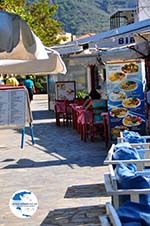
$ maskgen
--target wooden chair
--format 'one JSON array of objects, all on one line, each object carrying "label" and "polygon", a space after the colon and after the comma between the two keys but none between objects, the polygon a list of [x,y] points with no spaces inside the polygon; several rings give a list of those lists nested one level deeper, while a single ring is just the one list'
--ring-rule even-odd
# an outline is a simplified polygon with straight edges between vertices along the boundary
[{"label": "wooden chair", "polygon": [[[113,168],[112,165],[109,165],[109,172],[111,173],[104,174],[104,181],[105,187],[107,194],[111,196],[112,198],[112,203],[115,208],[118,208],[120,204],[119,201],[119,197],[123,195],[129,195],[130,197],[130,201],[137,202],[139,202],[139,195],[142,194],[149,194],[150,192],[150,188],[138,189],[119,189],[118,186],[117,179]],[[139,174],[140,175],[146,176],[146,174],[149,175],[149,172],[140,171]]]},{"label": "wooden chair", "polygon": [[74,104],[75,102],[78,106],[82,106],[84,104],[84,100],[79,98],[77,98],[74,100]]},{"label": "wooden chair", "polygon": [[69,105],[70,102],[66,100],[61,101],[56,100],[55,103],[54,109],[55,109],[56,125],[59,126],[61,125],[61,118],[63,122],[63,125],[68,125],[69,123],[71,124],[72,117],[72,113],[71,108]]},{"label": "wooden chair", "polygon": [[[106,208],[106,214],[104,215],[99,216],[100,222],[101,222],[101,226],[112,226],[135,225],[149,225],[148,219],[148,215],[147,217],[143,216],[146,214],[142,214],[145,212],[147,214],[149,210],[149,205],[145,206],[143,210],[143,203],[142,205],[132,202],[121,206],[121,208],[118,213],[114,207],[111,203],[108,202],[105,204]],[[140,208],[135,208],[138,207]],[[125,211],[122,210],[124,209]],[[122,220],[123,222],[120,221]],[[128,208],[129,206],[129,210]],[[146,219],[146,223],[145,221]],[[133,222],[134,221],[136,222]]]},{"label": "wooden chair", "polygon": [[90,131],[89,134],[90,132],[90,137],[91,141],[94,141],[96,136],[100,136],[105,141],[106,145],[108,145],[109,141],[109,123],[107,110],[107,106],[104,106],[100,107],[96,107],[92,108],[92,115],[93,113],[92,121],[89,126]]},{"label": "wooden chair", "polygon": [[[85,141],[90,140],[94,142],[96,137],[101,136],[105,143],[107,147],[109,143],[109,130],[108,117],[108,113],[106,116],[106,112],[102,112],[102,121],[98,122],[93,121],[94,117],[93,109],[92,109],[85,112],[83,112],[84,121],[83,125],[82,123],[78,123],[78,131],[80,134],[81,140]],[[101,116],[101,113],[99,113],[98,116]],[[87,113],[88,115],[85,114]],[[91,115],[90,117],[88,116]]]},{"label": "wooden chair", "polygon": [[78,117],[78,121],[77,119],[78,123],[77,130],[79,132],[81,140],[85,141],[86,142],[88,138],[89,140],[90,130],[90,125],[92,122],[92,114],[91,110],[82,109],[77,117]]},{"label": "wooden chair", "polygon": [[[109,142],[109,132],[107,107],[107,103],[105,100],[106,106],[95,107],[95,108],[92,107],[80,109],[78,113],[74,114],[74,122],[76,117],[77,119],[77,130],[80,134],[80,139],[86,142],[88,140],[94,141],[96,136],[98,135],[102,137],[106,144],[107,146]],[[95,118],[100,118],[101,120],[96,121]]]},{"label": "wooden chair", "polygon": [[[120,143],[125,142],[125,139],[123,135],[123,132],[120,132],[120,137],[117,138],[117,143]],[[141,138],[142,138],[147,141],[144,143],[150,143],[148,141],[150,140],[150,136],[146,135],[142,136],[141,134]],[[134,144],[134,143],[133,142],[133,144]],[[137,143],[136,142],[136,144],[137,144]],[[142,143],[141,142],[141,144],[142,144]]]},{"label": "wooden chair", "polygon": [[72,110],[70,106],[71,101],[67,100],[66,99],[64,103],[65,105],[65,111],[66,125],[70,125],[69,124],[71,125],[72,119]]},{"label": "wooden chair", "polygon": [[[141,150],[143,151],[141,151],[137,149],[137,153],[138,151],[140,156],[141,152],[142,152],[143,158],[141,159],[122,160],[113,160],[113,154],[115,150],[115,144],[112,144],[111,148],[109,150],[105,160],[104,161],[104,165],[115,165],[119,163],[135,163],[137,167],[137,170],[144,170],[144,168],[150,165],[150,157],[149,159],[150,153],[150,143],[142,143],[144,149]],[[131,144],[132,147],[137,147],[141,145],[142,144]]]},{"label": "wooden chair", "polygon": [[63,105],[63,101],[55,101],[55,105],[54,108],[55,112],[56,124],[58,126],[60,126],[60,120],[63,119],[63,124],[65,124],[65,117],[64,112],[65,114],[65,109]]},{"label": "wooden chair", "polygon": [[104,135],[104,128],[103,119],[101,115],[101,113],[105,111],[105,108],[103,107],[94,107],[96,108],[92,108],[92,121],[90,125],[90,128],[91,132],[90,130],[91,140],[95,141],[94,140],[97,134],[99,133],[99,135],[103,137]]},{"label": "wooden chair", "polygon": [[[147,149],[148,150],[150,149],[150,141],[149,143],[150,139],[150,136],[146,135],[140,137],[143,138],[144,141],[145,139],[145,143],[132,143],[130,144],[134,147],[137,147],[141,145],[142,146],[144,146],[145,150]],[[117,138],[117,143],[121,143],[125,142],[125,139],[123,135],[123,132],[120,132],[120,137]],[[150,151],[148,151],[145,152],[145,159],[150,159]],[[145,163],[145,166],[150,166],[150,163]]]},{"label": "wooden chair", "polygon": [[[128,189],[122,190],[118,189],[118,186],[116,177],[114,169],[114,166],[119,163],[122,163],[127,164],[132,163],[136,164],[137,168],[137,174],[142,175],[144,176],[149,175],[149,171],[145,171],[145,166],[146,168],[149,164],[150,166],[150,158],[147,158],[147,156],[149,156],[150,151],[149,147],[147,150],[147,146],[148,148],[150,144],[148,143],[142,143],[142,144],[144,148],[142,152],[143,152],[143,158],[141,159],[120,160],[113,160],[113,155],[115,148],[115,144],[112,145],[104,162],[105,165],[108,165],[109,173],[105,174],[104,175],[105,187],[107,192],[112,198],[113,205],[117,208],[119,207],[119,196],[122,195],[130,195],[130,199],[133,201],[139,202],[139,194],[147,194],[150,192],[150,188],[146,189]],[[131,146],[136,147],[141,144],[131,144]]]},{"label": "wooden chair", "polygon": [[117,213],[115,209],[112,205],[112,204],[107,202],[106,205],[106,214],[101,216],[99,216],[100,221],[102,226],[122,226],[122,224]]}]

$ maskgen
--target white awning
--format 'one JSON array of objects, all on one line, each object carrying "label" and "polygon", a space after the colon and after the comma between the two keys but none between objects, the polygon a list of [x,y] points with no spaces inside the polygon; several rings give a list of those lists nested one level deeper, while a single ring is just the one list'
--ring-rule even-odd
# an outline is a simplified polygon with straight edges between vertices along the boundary
[{"label": "white awning", "polygon": [[1,11],[0,12],[0,73],[13,74],[27,74],[31,73],[38,74],[51,74],[66,73],[66,68],[64,63],[61,58],[59,53],[49,48],[47,49],[42,43],[38,37],[31,31],[26,22],[21,19],[18,15]]},{"label": "white awning", "polygon": [[79,53],[83,51],[83,47],[81,46],[76,45],[78,44],[71,44],[67,45],[63,44],[65,45],[59,45],[50,47],[52,48],[52,49],[57,51],[62,55],[75,54]]},{"label": "white awning", "polygon": [[104,63],[112,61],[115,62],[128,60],[135,59],[140,59],[144,57],[139,53],[134,50],[130,49],[126,47],[124,48],[117,48],[119,49],[105,51],[99,52],[99,54],[101,58],[101,59]]},{"label": "white awning", "polygon": [[150,30],[150,19],[145,20],[141,21],[140,21],[127,25],[122,26],[118,28],[102,32],[96,34],[89,37],[70,42],[70,44],[76,43],[77,46],[77,44],[80,46],[87,44],[88,44],[90,48],[94,48],[95,47],[99,49],[104,48],[109,48],[118,47],[130,44],[134,42],[134,40],[133,38],[136,33],[143,32],[147,30]]},{"label": "white awning", "polygon": [[[99,54],[103,62],[116,61],[121,61],[135,59],[140,59],[144,58],[148,56],[150,52],[150,32],[149,33],[149,41],[147,38],[147,40],[142,38],[142,32],[140,38],[139,37],[136,41],[136,43],[128,45],[122,47],[116,48],[107,49],[106,51],[99,51]],[[138,35],[136,33],[135,37],[140,35]],[[148,33],[147,36],[148,38]],[[143,34],[144,36],[144,33]]]}]

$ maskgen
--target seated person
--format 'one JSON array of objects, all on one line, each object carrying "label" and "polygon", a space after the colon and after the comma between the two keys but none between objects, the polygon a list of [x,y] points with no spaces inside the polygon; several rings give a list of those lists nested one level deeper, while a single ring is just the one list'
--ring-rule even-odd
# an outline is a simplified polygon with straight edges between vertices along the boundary
[{"label": "seated person", "polygon": [[89,98],[86,99],[83,105],[84,108],[85,106],[85,109],[93,109],[94,111],[94,120],[95,122],[99,122],[102,121],[103,118],[102,117],[100,113],[106,111],[106,100],[102,100],[101,98],[101,94],[96,91],[96,89],[93,89],[89,94]]},{"label": "seated person", "polygon": [[91,107],[92,101],[93,100],[100,100],[101,96],[100,93],[99,93],[94,89],[92,89],[89,94],[89,95],[85,97],[85,101],[83,105],[83,107],[88,108],[89,108],[88,105],[90,105]]}]

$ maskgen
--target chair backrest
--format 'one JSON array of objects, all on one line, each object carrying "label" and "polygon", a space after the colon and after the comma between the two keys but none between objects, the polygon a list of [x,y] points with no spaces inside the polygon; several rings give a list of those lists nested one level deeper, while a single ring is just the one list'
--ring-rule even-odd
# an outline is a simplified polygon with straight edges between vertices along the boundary
[{"label": "chair backrest", "polygon": [[115,209],[110,203],[106,203],[106,208],[107,214],[112,225],[113,226],[122,226],[122,224],[117,213]]},{"label": "chair backrest", "polygon": [[107,101],[105,100],[92,100],[92,106],[93,118],[93,122],[97,123],[102,122],[103,118],[101,115],[102,112],[106,112],[107,110]]},{"label": "chair backrest", "polygon": [[[112,145],[108,152],[106,159],[104,160],[104,164],[107,165],[112,164],[110,165],[115,165],[119,163],[123,163],[127,164],[131,163],[135,163],[137,167],[137,170],[140,171],[144,169],[144,167],[149,166],[150,164],[150,149],[148,148],[147,150],[147,144],[148,146],[149,147],[149,143],[143,143],[143,149],[141,150],[136,149],[139,154],[140,155],[142,151],[143,158],[139,159],[132,159],[128,160],[124,159],[120,160],[114,160],[113,158],[113,154],[115,150],[115,144],[112,144]],[[132,144],[130,145],[134,148],[139,146],[139,144]]]},{"label": "chair backrest", "polygon": [[[142,136],[142,135],[140,136],[141,138],[144,142],[145,143],[141,142],[143,143],[132,143],[130,144],[134,147],[137,147],[141,145],[142,146],[144,147],[145,151],[145,159],[150,159],[150,136],[146,135]],[[124,137],[123,132],[120,132],[120,137],[117,138],[117,143],[121,143],[125,142],[125,138]],[[145,163],[145,166],[149,167],[150,165],[150,163],[146,162],[148,163]]]},{"label": "chair backrest", "polygon": [[[126,141],[124,137],[122,130],[120,133],[120,137],[117,138],[117,143],[121,143]],[[150,141],[150,136],[148,135],[143,135],[139,136],[144,140],[145,140],[145,143],[149,143]],[[132,144],[136,144],[138,143],[133,143],[132,141]],[[140,144],[139,142],[138,144]],[[150,149],[150,146],[149,147]]]},{"label": "chair backrest", "polygon": [[92,100],[92,107],[95,108],[100,108],[101,111],[101,108],[104,112],[104,110],[107,111],[107,100],[102,100],[104,99],[99,100],[95,99],[97,100]]},{"label": "chair backrest", "polygon": [[80,106],[81,104],[81,107],[84,103],[84,100],[82,99],[77,99],[77,97],[74,101],[74,103],[75,103]]},{"label": "chair backrest", "polygon": [[122,224],[117,213],[115,209],[111,204],[112,203],[108,203],[107,201],[106,206],[106,215],[99,216],[100,221],[102,226],[122,226]]},{"label": "chair backrest", "polygon": [[56,100],[55,103],[55,107],[54,105],[55,109],[55,112],[58,113],[63,113],[67,110],[65,110],[65,105],[64,101],[60,100]]}]

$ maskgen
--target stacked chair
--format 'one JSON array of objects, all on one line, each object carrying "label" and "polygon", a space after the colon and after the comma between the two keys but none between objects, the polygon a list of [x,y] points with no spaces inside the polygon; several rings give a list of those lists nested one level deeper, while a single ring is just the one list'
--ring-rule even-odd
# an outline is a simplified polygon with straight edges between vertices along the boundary
[{"label": "stacked chair", "polygon": [[131,202],[127,202],[121,206],[116,210],[111,203],[106,203],[106,214],[99,217],[102,226],[149,226],[150,224],[150,206],[148,205],[144,205],[140,203]]},{"label": "stacked chair", "polygon": [[[108,165],[109,173],[105,174],[104,177],[106,191],[112,198],[112,204],[108,203],[106,205],[107,213],[107,217],[103,215],[100,219],[103,225],[109,225],[106,219],[109,218],[111,223],[110,225],[118,226],[121,225],[133,226],[134,225],[139,226],[150,225],[150,160],[149,156],[150,150],[150,143],[147,141],[150,140],[150,136],[140,136],[139,134],[132,131],[124,131],[121,135],[121,137],[116,145],[112,145],[104,162],[104,164]],[[115,220],[120,220],[120,222],[116,224]],[[106,222],[106,224],[103,223]]]},{"label": "stacked chair", "polygon": [[69,105],[71,102],[68,100],[56,100],[55,102],[55,106],[54,106],[56,121],[56,125],[59,126],[61,125],[61,118],[64,126],[65,125],[71,124],[72,117],[72,113],[71,108]]}]

